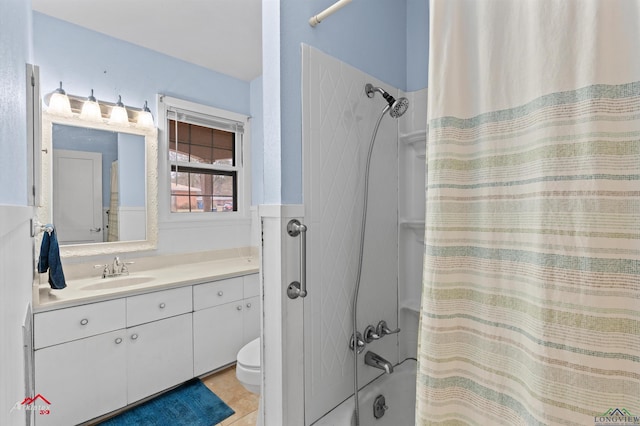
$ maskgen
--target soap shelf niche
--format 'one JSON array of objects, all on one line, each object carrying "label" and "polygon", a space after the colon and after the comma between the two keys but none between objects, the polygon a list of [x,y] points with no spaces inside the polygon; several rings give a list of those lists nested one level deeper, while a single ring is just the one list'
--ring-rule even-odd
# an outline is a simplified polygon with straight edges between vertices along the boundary
[{"label": "soap shelf niche", "polygon": [[414,313],[419,313],[421,309],[421,305],[420,307],[421,301],[418,299],[408,299],[410,300],[405,300],[400,303],[400,309],[403,310]]},{"label": "soap shelf niche", "polygon": [[417,241],[422,243],[424,242],[425,222],[424,220],[412,219],[402,219],[400,222],[400,227],[408,229],[412,231],[416,234]]},{"label": "soap shelf niche", "polygon": [[426,159],[426,146],[427,134],[426,130],[418,131],[402,135],[400,135],[400,140],[404,145],[411,146],[414,150],[417,157],[422,159]]}]

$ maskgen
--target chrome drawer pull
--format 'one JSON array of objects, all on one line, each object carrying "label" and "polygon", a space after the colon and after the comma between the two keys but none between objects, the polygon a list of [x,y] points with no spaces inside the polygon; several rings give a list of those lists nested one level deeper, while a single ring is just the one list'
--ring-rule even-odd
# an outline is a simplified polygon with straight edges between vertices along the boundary
[{"label": "chrome drawer pull", "polygon": [[118,344],[122,343],[122,338],[119,338],[119,337],[115,339],[115,343]]},{"label": "chrome drawer pull", "polygon": [[217,296],[223,296],[224,292],[223,294],[223,291],[219,291],[217,294],[219,295]]},{"label": "chrome drawer pull", "polygon": [[88,319],[82,319],[80,322],[81,326],[82,324],[83,326],[88,324]]},{"label": "chrome drawer pull", "polygon": [[166,306],[166,304],[164,303],[160,303],[159,306],[160,309],[164,309]]},{"label": "chrome drawer pull", "polygon": [[135,340],[139,337],[138,336],[137,334],[133,334],[132,336],[131,334],[131,339],[134,340]]},{"label": "chrome drawer pull", "polygon": [[247,303],[246,306],[247,308],[251,308],[251,303]]},{"label": "chrome drawer pull", "polygon": [[241,305],[238,305],[237,308],[238,311],[241,311],[243,309]]}]

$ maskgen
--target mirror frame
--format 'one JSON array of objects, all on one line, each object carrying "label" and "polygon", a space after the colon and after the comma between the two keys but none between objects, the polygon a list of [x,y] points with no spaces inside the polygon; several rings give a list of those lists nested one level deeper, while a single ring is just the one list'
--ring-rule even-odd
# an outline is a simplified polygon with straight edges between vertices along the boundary
[{"label": "mirror frame", "polygon": [[[78,116],[64,117],[50,114],[45,111],[42,115],[41,200],[37,216],[41,224],[52,223],[52,149],[53,125],[57,124],[145,136],[146,165],[146,240],[141,240],[65,245],[60,246],[60,257],[81,257],[128,252],[152,250],[157,248],[158,230],[158,141],[156,128],[149,129],[137,127],[133,124],[129,126],[109,124],[105,122],[92,122],[81,120]],[[40,233],[39,240],[43,237]]]}]

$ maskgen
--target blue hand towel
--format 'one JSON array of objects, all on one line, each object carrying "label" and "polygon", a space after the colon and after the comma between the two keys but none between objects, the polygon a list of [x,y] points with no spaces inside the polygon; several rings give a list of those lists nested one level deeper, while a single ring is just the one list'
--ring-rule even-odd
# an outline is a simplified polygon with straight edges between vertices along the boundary
[{"label": "blue hand towel", "polygon": [[40,252],[38,267],[38,272],[43,273],[49,271],[49,277],[48,281],[52,289],[64,289],[66,284],[59,253],[59,246],[55,230],[52,225],[45,225],[54,229],[50,232],[44,232]]}]

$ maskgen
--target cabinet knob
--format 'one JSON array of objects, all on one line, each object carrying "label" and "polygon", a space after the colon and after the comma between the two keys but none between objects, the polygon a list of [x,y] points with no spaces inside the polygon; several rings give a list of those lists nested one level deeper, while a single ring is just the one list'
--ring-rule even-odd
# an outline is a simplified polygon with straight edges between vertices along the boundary
[{"label": "cabinet knob", "polygon": [[122,338],[119,337],[115,339],[115,343],[118,344],[122,343]]},{"label": "cabinet knob", "polygon": [[88,319],[84,318],[86,319],[82,319],[80,322],[81,325],[87,325],[88,323]]},{"label": "cabinet knob", "polygon": [[137,334],[133,334],[132,336],[131,334],[131,339],[134,340],[135,340],[139,337],[138,336]]},{"label": "cabinet knob", "polygon": [[217,296],[223,296],[224,292],[223,294],[223,291],[219,291],[217,294],[219,295]]},{"label": "cabinet knob", "polygon": [[166,305],[164,302],[162,303],[160,303],[159,306],[160,309],[164,309]]},{"label": "cabinet knob", "polygon": [[238,311],[241,311],[243,309],[242,306],[243,305],[238,305],[237,308]]},{"label": "cabinet knob", "polygon": [[246,304],[247,309],[248,308],[252,308],[250,307],[252,306],[250,302]]}]

